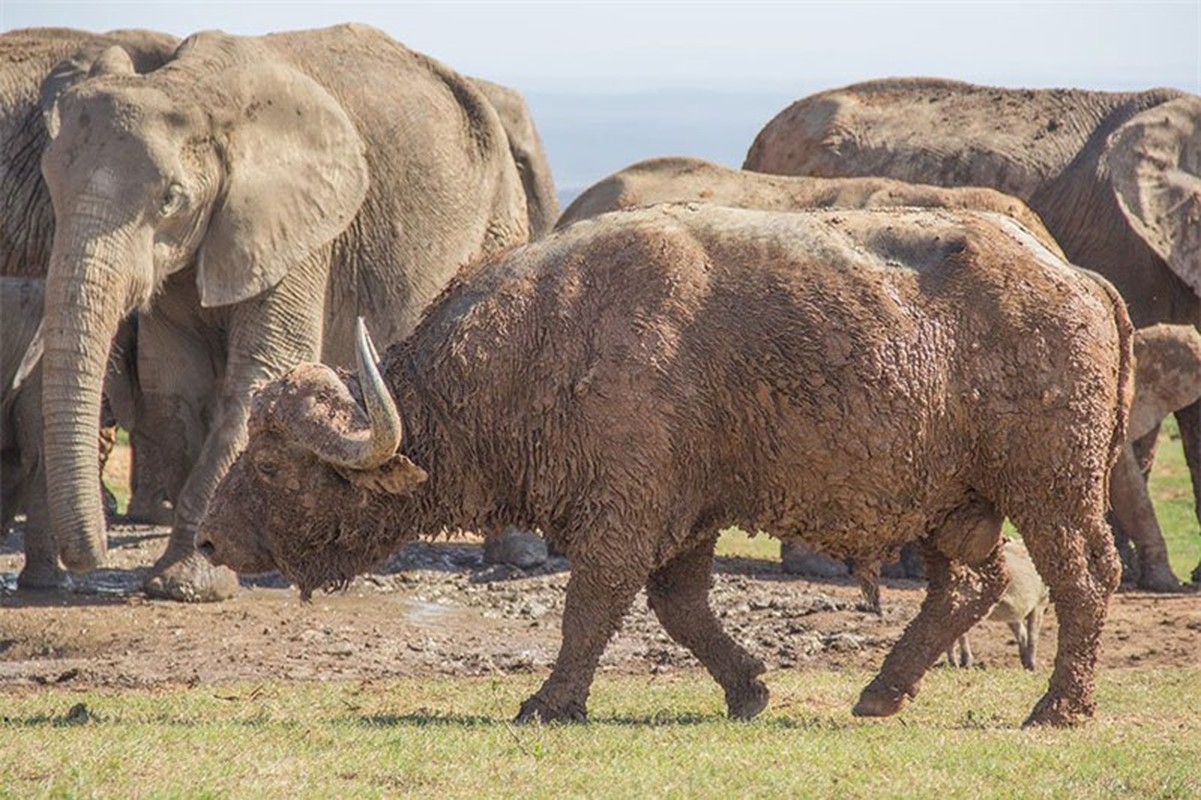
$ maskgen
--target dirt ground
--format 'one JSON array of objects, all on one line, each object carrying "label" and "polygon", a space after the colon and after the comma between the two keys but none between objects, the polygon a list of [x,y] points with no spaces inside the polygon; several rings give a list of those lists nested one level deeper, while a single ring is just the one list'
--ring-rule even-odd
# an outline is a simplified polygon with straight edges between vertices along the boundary
[{"label": "dirt ground", "polygon": [[[482,546],[470,541],[412,544],[376,572],[357,579],[345,593],[316,596],[309,605],[279,579],[248,580],[236,598],[218,604],[188,605],[147,599],[138,591],[147,568],[166,545],[166,529],[117,525],[110,534],[110,565],[57,592],[14,592],[16,574],[22,562],[19,533],[0,543],[0,686],[69,682],[73,685],[140,686],[239,679],[371,679],[393,676],[501,674],[549,670],[557,650],[567,570],[565,559],[554,559],[535,574],[482,565]],[[875,669],[917,609],[924,591],[918,582],[886,581],[883,588],[884,614],[880,618],[864,609],[850,581],[817,583],[783,574],[775,561],[719,558],[712,601],[728,630],[773,668]],[[1111,669],[1201,665],[1201,595],[1120,594],[1114,599],[1102,654],[1103,667]],[[670,641],[640,597],[602,659],[602,669],[644,674],[697,666],[690,654]],[[973,648],[982,668],[1018,668],[1018,654],[1006,624],[984,622],[972,633]],[[1056,625],[1052,612],[1040,638],[1039,665],[1048,666],[1054,657]]]}]

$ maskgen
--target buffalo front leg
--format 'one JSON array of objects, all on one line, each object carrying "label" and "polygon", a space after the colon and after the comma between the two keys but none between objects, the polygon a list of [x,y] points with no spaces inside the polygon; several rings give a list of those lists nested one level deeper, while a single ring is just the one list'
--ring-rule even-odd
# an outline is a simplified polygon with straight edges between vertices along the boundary
[{"label": "buffalo front leg", "polygon": [[729,717],[736,719],[751,719],[767,706],[768,689],[758,678],[765,670],[764,664],[731,638],[722,628],[709,605],[715,537],[676,557],[651,575],[648,585],[648,603],[669,635],[677,642],[690,650],[724,689]]},{"label": "buffalo front leg", "polygon": [[988,504],[977,501],[964,506],[951,513],[941,528],[923,539],[922,546],[928,581],[927,594],[919,611],[885,659],[880,672],[863,691],[852,712],[857,716],[887,716],[897,712],[906,700],[916,695],[921,679],[938,658],[986,614],[1000,598],[1008,581],[1001,548],[1001,516]]},{"label": "buffalo front leg", "polygon": [[[522,703],[516,722],[584,721],[591,684],[601,655],[609,640],[618,629],[636,594],[645,583],[648,571],[620,562],[598,565],[573,560],[571,576],[567,584],[560,649],[552,673],[535,694]],[[625,568],[615,574],[617,564]]]}]

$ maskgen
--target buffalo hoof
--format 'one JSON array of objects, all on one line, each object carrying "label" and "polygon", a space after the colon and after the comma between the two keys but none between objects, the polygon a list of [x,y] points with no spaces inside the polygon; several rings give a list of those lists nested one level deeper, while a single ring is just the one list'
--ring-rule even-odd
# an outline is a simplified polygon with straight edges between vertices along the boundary
[{"label": "buffalo hoof", "polygon": [[145,582],[143,588],[150,597],[186,602],[216,602],[233,596],[239,586],[236,574],[226,567],[215,567],[199,554],[192,552],[181,558],[170,558],[166,554],[155,564]]},{"label": "buffalo hoof", "polygon": [[863,690],[858,701],[851,711],[854,716],[867,717],[878,717],[891,716],[899,711],[912,694],[908,691],[887,686],[875,679]]},{"label": "buffalo hoof", "polygon": [[733,694],[727,693],[726,698],[729,718],[737,720],[750,720],[763,711],[768,704],[770,694],[768,688],[760,680],[752,680],[750,684]]},{"label": "buffalo hoof", "polygon": [[1065,699],[1046,694],[1036,705],[1028,718],[1023,722],[1023,727],[1045,726],[1052,727],[1073,727],[1082,724],[1090,719],[1093,715],[1093,709],[1089,707],[1076,707]]},{"label": "buffalo hoof", "polygon": [[538,721],[545,723],[556,722],[586,722],[586,710],[583,704],[577,703],[569,703],[561,708],[552,707],[537,695],[533,695],[523,703],[515,719],[516,723],[528,723]]}]

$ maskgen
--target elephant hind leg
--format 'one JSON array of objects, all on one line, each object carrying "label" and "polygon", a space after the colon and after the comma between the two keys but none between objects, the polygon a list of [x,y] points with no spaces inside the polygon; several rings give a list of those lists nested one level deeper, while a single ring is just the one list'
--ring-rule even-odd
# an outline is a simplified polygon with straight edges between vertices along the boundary
[{"label": "elephant hind leg", "polygon": [[652,574],[648,583],[648,603],[669,635],[677,642],[690,650],[724,689],[729,717],[736,719],[749,719],[763,710],[768,703],[768,689],[758,678],[765,670],[764,664],[731,638],[722,628],[709,603],[713,554],[716,541],[713,537],[673,559]]}]

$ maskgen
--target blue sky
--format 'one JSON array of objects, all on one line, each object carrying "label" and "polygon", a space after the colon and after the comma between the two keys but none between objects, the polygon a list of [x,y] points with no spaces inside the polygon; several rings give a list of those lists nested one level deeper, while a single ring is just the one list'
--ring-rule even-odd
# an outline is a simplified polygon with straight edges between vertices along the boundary
[{"label": "blue sky", "polygon": [[240,34],[319,26],[345,21],[367,22],[465,72],[489,77],[528,91],[620,91],[680,87],[743,91],[787,91],[798,86],[831,86],[884,75],[936,75],[992,84],[1127,89],[1166,85],[1201,93],[1201,0],[1178,2],[925,2],[660,3],[374,2],[289,2],[197,0],[0,0],[0,28],[53,25],[99,30],[123,27],[148,27],[181,34],[214,27]]}]

